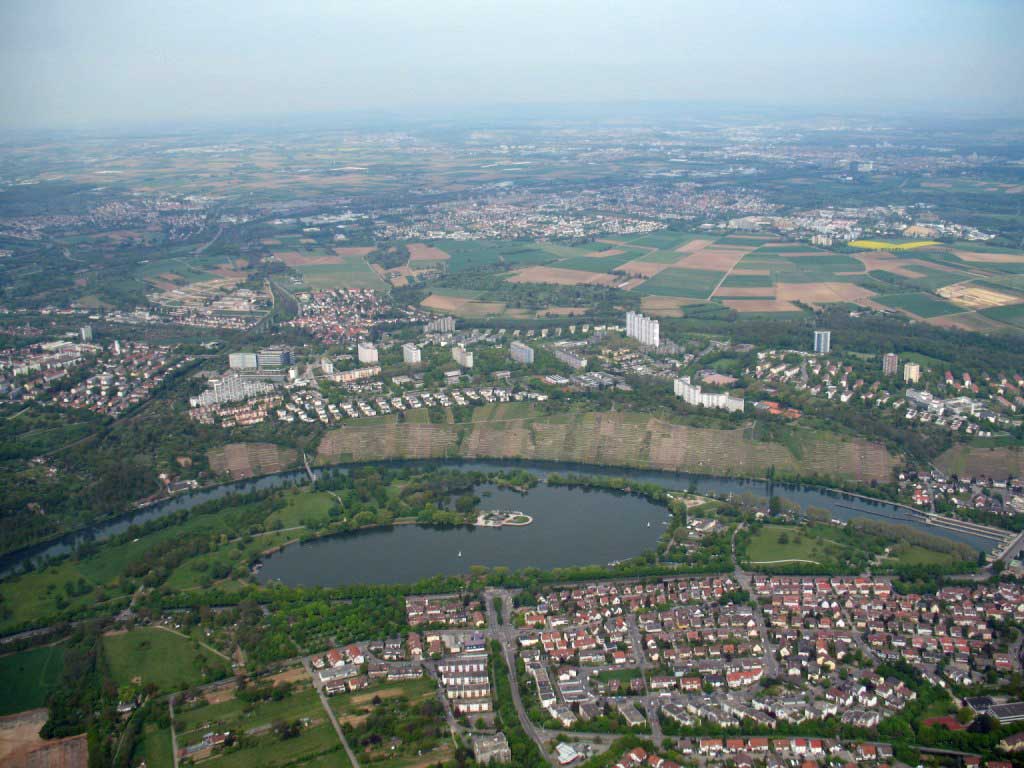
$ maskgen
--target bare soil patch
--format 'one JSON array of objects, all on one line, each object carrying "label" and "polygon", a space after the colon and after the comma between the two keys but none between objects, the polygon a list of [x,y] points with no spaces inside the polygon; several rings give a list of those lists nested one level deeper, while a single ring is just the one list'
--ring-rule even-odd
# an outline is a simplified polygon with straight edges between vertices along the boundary
[{"label": "bare soil patch", "polygon": [[432,294],[421,302],[421,306],[431,309],[435,309],[443,312],[456,314],[465,317],[483,317],[489,315],[503,313],[505,305],[499,302],[484,302],[471,299]]},{"label": "bare soil patch", "polygon": [[268,680],[272,681],[274,685],[294,682],[308,679],[307,675],[303,667],[299,666],[276,674],[269,677]]},{"label": "bare soil patch", "polygon": [[766,269],[749,269],[737,268],[732,270],[732,275],[742,275],[763,276],[767,276],[771,274],[770,270]]},{"label": "bare soil patch", "polygon": [[1024,262],[1024,257],[1018,254],[1006,253],[986,253],[955,249],[953,253],[961,259],[965,261],[980,263],[1019,263]]},{"label": "bare soil patch", "polygon": [[669,264],[647,262],[640,260],[635,260],[621,265],[613,271],[627,275],[635,275],[647,278],[651,277],[668,268],[673,265]]},{"label": "bare soil patch", "polygon": [[376,691],[370,692],[363,694],[356,695],[351,698],[351,703],[357,706],[371,702],[375,698],[385,699],[392,698],[396,698],[404,695],[404,689],[396,687],[394,688],[386,688]]},{"label": "bare soil patch", "polygon": [[36,709],[0,718],[0,764],[9,768],[85,768],[89,761],[86,734],[53,740],[43,740],[38,733],[47,720],[47,709]]},{"label": "bare soil patch", "polygon": [[438,261],[447,260],[451,257],[446,252],[436,247],[421,243],[412,243],[407,246],[409,252],[411,261]]},{"label": "bare soil patch", "polygon": [[220,688],[206,691],[204,697],[209,704],[217,704],[232,700],[235,698],[235,691],[229,688]]},{"label": "bare soil patch", "polygon": [[799,311],[799,307],[790,302],[777,299],[771,300],[766,299],[732,300],[727,299],[722,303],[726,306],[739,312],[784,312]]},{"label": "bare soil patch", "polygon": [[622,278],[604,273],[594,273],[578,270],[540,266],[532,266],[520,271],[507,280],[513,283],[541,283],[563,285],[613,285]]},{"label": "bare soil patch", "polygon": [[746,255],[754,249],[748,247],[732,248],[727,248],[716,246],[687,254],[672,266],[679,268],[715,271],[729,271]]},{"label": "bare soil patch", "polygon": [[716,242],[712,239],[695,239],[676,248],[675,251],[681,253],[690,254],[704,249]]},{"label": "bare soil patch", "polygon": [[898,259],[887,252],[877,251],[854,254],[855,258],[863,263],[866,271],[883,270],[902,276],[910,278],[923,278],[924,274],[906,268]]},{"label": "bare soil patch", "polygon": [[684,313],[682,308],[688,305],[696,303],[703,303],[702,299],[693,299],[681,297],[672,297],[648,295],[643,297],[641,304],[641,309],[648,314],[669,317],[682,317]]},{"label": "bare soil patch", "polygon": [[959,283],[940,288],[936,291],[938,295],[948,299],[961,306],[971,309],[978,309],[1002,306],[1018,302],[1020,297],[1007,294],[972,283]]},{"label": "bare soil patch", "polygon": [[786,301],[802,301],[808,303],[858,302],[874,295],[870,290],[851,283],[829,282],[822,283],[778,283],[776,287],[776,295],[778,299]]}]

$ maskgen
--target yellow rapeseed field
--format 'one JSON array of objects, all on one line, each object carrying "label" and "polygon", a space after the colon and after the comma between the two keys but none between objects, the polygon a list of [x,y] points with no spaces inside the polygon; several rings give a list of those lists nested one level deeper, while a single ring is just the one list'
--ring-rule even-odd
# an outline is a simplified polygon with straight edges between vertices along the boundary
[{"label": "yellow rapeseed field", "polygon": [[849,246],[867,250],[887,250],[892,251],[909,250],[927,246],[941,245],[935,241],[916,241],[898,244],[885,241],[865,240],[855,240],[848,243]]}]

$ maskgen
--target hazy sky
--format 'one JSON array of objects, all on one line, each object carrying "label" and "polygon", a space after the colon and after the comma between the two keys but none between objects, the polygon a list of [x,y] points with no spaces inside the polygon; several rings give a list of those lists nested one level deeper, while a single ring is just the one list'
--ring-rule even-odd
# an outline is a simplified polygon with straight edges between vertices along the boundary
[{"label": "hazy sky", "polygon": [[626,3],[597,0],[402,0],[261,2],[257,0],[151,1],[145,0],[0,0],[0,128],[65,127],[347,112],[370,109],[413,110],[443,115],[444,109],[547,102],[672,101],[879,111],[924,111],[1011,116],[1024,116],[1024,2],[1013,0],[871,0],[745,1],[632,0]]}]

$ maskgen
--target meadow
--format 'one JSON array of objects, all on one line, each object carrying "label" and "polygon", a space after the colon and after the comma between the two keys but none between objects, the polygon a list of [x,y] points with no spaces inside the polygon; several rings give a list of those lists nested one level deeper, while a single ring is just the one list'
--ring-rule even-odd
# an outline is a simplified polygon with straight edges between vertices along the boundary
[{"label": "meadow", "polygon": [[0,656],[0,688],[4,692],[0,699],[0,716],[7,715],[44,706],[48,695],[60,682],[63,666],[64,651],[61,645],[39,647],[28,650]]},{"label": "meadow", "polygon": [[163,691],[178,690],[222,677],[230,672],[230,666],[226,660],[186,638],[167,630],[151,627],[145,627],[123,632],[104,635],[103,644],[112,677],[120,686],[140,682],[144,685],[152,683]]}]

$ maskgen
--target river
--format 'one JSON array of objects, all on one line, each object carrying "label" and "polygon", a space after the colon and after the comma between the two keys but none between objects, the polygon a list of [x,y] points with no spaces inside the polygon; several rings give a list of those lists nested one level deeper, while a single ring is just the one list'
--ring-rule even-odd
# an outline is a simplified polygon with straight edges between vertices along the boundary
[{"label": "river", "polygon": [[[539,486],[524,497],[512,491],[493,490],[482,506],[486,508],[513,508],[534,516],[536,522],[523,528],[480,529],[401,526],[364,531],[293,546],[267,560],[261,578],[279,578],[287,583],[348,583],[353,580],[382,583],[399,583],[439,574],[464,573],[472,565],[549,568],[558,565],[600,564],[638,554],[655,543],[662,530],[666,511],[641,499],[625,495]],[[0,577],[7,576],[29,559],[64,555],[86,541],[101,541],[141,523],[226,495],[307,482],[305,471],[289,471],[184,494],[107,523],[97,525],[55,541],[12,552],[0,558]],[[751,494],[764,498],[769,492],[765,481],[655,471],[531,461],[457,460],[434,462],[455,469],[489,471],[524,468],[543,477],[552,472],[626,477],[682,490],[694,484],[698,492],[721,494]],[[930,526],[918,520],[902,507],[816,487],[776,483],[776,493],[805,508],[813,506],[825,509],[834,519],[875,518],[901,524],[968,544],[979,550],[991,550],[993,543],[983,538]],[[320,580],[316,569],[302,561],[314,558],[334,575],[332,581]],[[376,464],[425,465],[429,462],[372,462]],[[289,570],[278,564],[287,561],[294,564]]]}]

